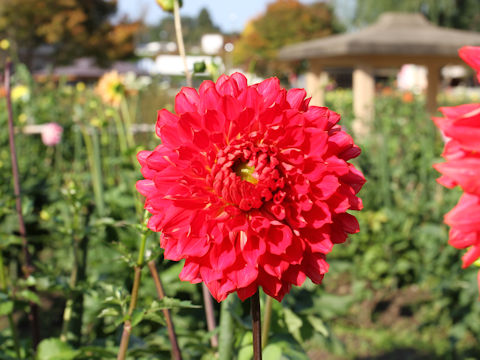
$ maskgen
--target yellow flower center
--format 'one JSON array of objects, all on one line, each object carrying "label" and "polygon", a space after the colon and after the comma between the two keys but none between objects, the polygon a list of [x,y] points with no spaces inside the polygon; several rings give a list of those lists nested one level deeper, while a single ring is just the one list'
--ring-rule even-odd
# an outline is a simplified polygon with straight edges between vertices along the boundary
[{"label": "yellow flower center", "polygon": [[258,183],[258,179],[256,179],[253,175],[255,168],[252,166],[247,166],[249,165],[245,162],[239,162],[236,164],[234,164],[233,169],[236,175],[238,176],[243,180],[249,182],[253,184],[257,184]]}]

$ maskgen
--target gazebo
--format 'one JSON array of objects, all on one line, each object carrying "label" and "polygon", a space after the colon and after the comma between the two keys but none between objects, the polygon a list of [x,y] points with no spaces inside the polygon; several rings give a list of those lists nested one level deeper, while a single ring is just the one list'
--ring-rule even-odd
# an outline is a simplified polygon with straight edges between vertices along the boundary
[{"label": "gazebo", "polygon": [[331,67],[353,67],[353,97],[355,117],[362,122],[373,119],[375,87],[374,74],[376,68],[399,67],[404,64],[412,63],[426,66],[428,70],[428,81],[426,103],[428,112],[433,113],[437,107],[436,98],[439,86],[441,68],[445,65],[463,63],[458,56],[458,48],[467,45],[480,46],[480,33],[439,27],[427,21],[423,15],[412,13],[384,13],[379,18],[376,23],[356,32],[331,36],[295,44],[282,48],[279,53],[279,58],[286,61],[309,60],[309,67],[306,78],[307,91],[312,98],[312,104],[323,105],[324,101],[324,87],[326,83],[327,75],[325,70]]}]

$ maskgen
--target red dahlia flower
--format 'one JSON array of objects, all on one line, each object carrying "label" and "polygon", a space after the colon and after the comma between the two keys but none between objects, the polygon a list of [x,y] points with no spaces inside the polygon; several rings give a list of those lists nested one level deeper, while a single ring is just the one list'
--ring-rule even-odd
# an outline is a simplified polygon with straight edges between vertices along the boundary
[{"label": "red dahlia flower", "polygon": [[[460,186],[464,192],[459,202],[450,212],[445,215],[445,223],[450,226],[450,245],[460,249],[470,248],[463,257],[463,268],[468,267],[480,257],[480,104],[467,104],[454,107],[444,107],[439,109],[444,114],[444,118],[433,118],[435,123],[447,140],[442,156],[447,161],[433,166],[443,175],[438,179],[439,183],[449,188]],[[459,52],[462,58],[476,69],[480,71],[480,48],[470,47],[463,47]]]},{"label": "red dahlia flower", "polygon": [[264,292],[280,301],[293,285],[301,285],[307,276],[315,283],[320,283],[329,268],[324,256],[331,251],[333,244],[345,242],[347,234],[359,231],[358,221],[346,210],[361,210],[362,202],[356,195],[365,181],[362,173],[346,161],[360,155],[360,150],[337,123],[341,116],[324,107],[309,106],[303,89],[284,90],[276,77],[251,86],[243,75],[236,73],[229,77],[224,75],[216,82],[204,81],[198,91],[184,87],[175,98],[175,115],[164,109],[158,112],[156,132],[163,142],[154,151],[141,151],[138,156],[144,178],[137,183],[137,190],[146,197],[145,207],[152,215],[148,225],[151,230],[161,232],[160,243],[168,260],[186,259],[180,278],[193,283],[204,282],[218,302],[236,291],[242,300],[252,296],[261,285]]}]

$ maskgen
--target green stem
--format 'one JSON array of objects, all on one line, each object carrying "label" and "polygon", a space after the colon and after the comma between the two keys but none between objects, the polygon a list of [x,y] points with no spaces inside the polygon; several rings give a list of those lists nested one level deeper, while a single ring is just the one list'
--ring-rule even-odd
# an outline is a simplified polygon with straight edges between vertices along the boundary
[{"label": "green stem", "polygon": [[220,326],[219,351],[219,360],[229,360],[233,359],[234,341],[235,338],[234,333],[234,320],[232,316],[232,312],[234,312],[235,306],[237,303],[237,296],[234,294],[230,294],[221,304],[220,323],[219,328]]},{"label": "green stem", "polygon": [[134,280],[131,295],[131,300],[128,311],[128,316],[126,321],[125,321],[118,353],[117,360],[124,360],[128,349],[129,339],[131,334],[132,328],[131,322],[130,318],[134,311],[136,307],[138,296],[141,278],[141,272],[144,265],[145,251],[148,232],[145,228],[142,232],[139,252],[136,264],[134,268]]},{"label": "green stem", "polygon": [[[62,331],[60,338],[63,341],[69,341],[73,346],[78,347],[81,345],[81,341],[84,307],[84,293],[79,287],[87,278],[86,269],[87,271],[87,260],[89,237],[86,235],[80,238],[75,236],[76,230],[80,227],[79,220],[79,213],[74,214],[74,223],[73,227],[74,231],[73,242],[73,247],[74,263],[70,280],[70,286],[71,294],[67,302],[64,312]],[[84,226],[87,226],[91,212],[87,209],[87,213]]]},{"label": "green stem", "polygon": [[98,142],[98,138],[96,132],[94,128],[86,128],[82,127],[82,133],[84,138],[90,170],[92,174],[93,179],[92,179],[95,201],[99,215],[102,217],[105,213],[105,207],[103,197],[103,187],[101,167],[100,156],[100,150]]},{"label": "green stem", "polygon": [[135,146],[135,142],[133,134],[132,121],[129,109],[128,108],[127,100],[124,97],[121,102],[120,107],[122,118],[124,122],[124,127],[126,135],[126,141],[129,149],[133,149]]},{"label": "green stem", "polygon": [[262,330],[262,349],[263,347],[264,349],[268,342],[268,339],[271,321],[272,312],[273,298],[265,294],[266,298],[265,308],[264,313],[264,318]]},{"label": "green stem", "polygon": [[[11,331],[12,336],[14,343],[15,351],[18,359],[19,359],[23,358],[21,356],[19,340],[17,330],[14,321],[12,313],[9,313],[7,317],[8,317],[8,320]],[[7,288],[5,272],[4,271],[3,254],[1,250],[0,251],[0,289],[5,292],[6,292]]]},{"label": "green stem", "polygon": [[116,128],[117,135],[118,137],[120,150],[123,155],[127,152],[128,146],[125,134],[125,130],[121,119],[119,114],[116,111],[114,116],[113,116]]}]

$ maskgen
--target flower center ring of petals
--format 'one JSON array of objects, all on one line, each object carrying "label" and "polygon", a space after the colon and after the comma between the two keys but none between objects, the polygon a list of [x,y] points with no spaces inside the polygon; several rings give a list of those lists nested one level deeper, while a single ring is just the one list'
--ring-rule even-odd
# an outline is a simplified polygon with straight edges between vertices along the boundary
[{"label": "flower center ring of petals", "polygon": [[211,176],[209,185],[214,189],[215,193],[227,203],[236,205],[240,210],[247,211],[260,208],[266,202],[271,200],[278,189],[282,189],[285,185],[285,180],[281,173],[277,168],[279,162],[275,156],[276,152],[273,146],[269,146],[264,144],[257,144],[253,141],[249,139],[244,140],[240,139],[228,145],[223,149],[219,151],[212,167]]}]

